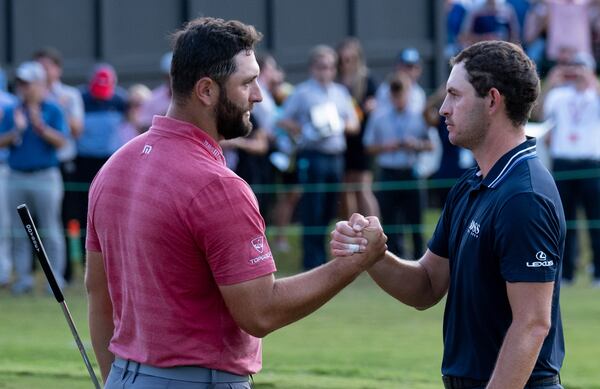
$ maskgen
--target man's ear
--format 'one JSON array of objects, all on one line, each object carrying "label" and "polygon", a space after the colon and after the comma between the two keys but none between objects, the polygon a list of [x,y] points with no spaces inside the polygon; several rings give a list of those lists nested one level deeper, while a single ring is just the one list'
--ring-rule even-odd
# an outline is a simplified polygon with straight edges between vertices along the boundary
[{"label": "man's ear", "polygon": [[500,107],[504,104],[504,98],[496,88],[491,88],[489,92],[488,91],[489,103],[488,108],[491,114],[492,113],[497,112]]},{"label": "man's ear", "polygon": [[214,106],[218,101],[218,96],[220,91],[219,86],[215,81],[208,77],[203,77],[197,81],[194,87],[194,95],[203,105],[208,106]]}]

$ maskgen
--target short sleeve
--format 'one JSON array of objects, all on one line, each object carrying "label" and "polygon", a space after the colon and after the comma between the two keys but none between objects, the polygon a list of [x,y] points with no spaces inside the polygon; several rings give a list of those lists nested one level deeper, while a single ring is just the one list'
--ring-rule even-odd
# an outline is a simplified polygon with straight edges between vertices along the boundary
[{"label": "short sleeve", "polygon": [[[96,231],[94,225],[94,219],[95,211],[94,206],[97,202],[97,191],[96,186],[94,181],[90,187],[89,196],[89,202],[87,215],[86,236],[85,246],[87,251],[95,251],[100,252],[101,250],[99,239]],[[94,180],[96,182],[98,175]]]},{"label": "short sleeve", "polygon": [[191,223],[196,241],[200,244],[215,280],[220,285],[228,285],[248,281],[272,273],[276,271],[274,260],[265,233],[265,224],[259,210],[255,196],[247,184],[238,177],[220,177],[204,188],[202,193],[195,198],[190,208],[190,217],[194,218]]},{"label": "short sleeve", "polygon": [[428,243],[428,247],[430,251],[439,256],[446,258],[450,258],[449,248],[449,244],[450,218],[449,216],[450,210],[447,202],[443,209],[439,219],[432,237]]},{"label": "short sleeve", "polygon": [[494,250],[499,254],[500,262],[500,270],[504,279],[509,282],[547,282],[554,281],[560,260],[564,243],[561,239],[561,225],[559,215],[553,203],[548,199],[534,193],[521,193],[510,198],[503,206],[497,217],[495,228]]}]

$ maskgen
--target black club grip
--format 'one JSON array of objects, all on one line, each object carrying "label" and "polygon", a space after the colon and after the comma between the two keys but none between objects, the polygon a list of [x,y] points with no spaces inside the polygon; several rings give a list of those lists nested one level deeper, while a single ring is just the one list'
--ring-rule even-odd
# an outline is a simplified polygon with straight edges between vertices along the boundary
[{"label": "black club grip", "polygon": [[60,303],[64,302],[64,297],[54,275],[41,240],[30,213],[26,204],[22,204],[17,207],[17,211],[20,217],[26,232],[48,281],[56,300]]}]

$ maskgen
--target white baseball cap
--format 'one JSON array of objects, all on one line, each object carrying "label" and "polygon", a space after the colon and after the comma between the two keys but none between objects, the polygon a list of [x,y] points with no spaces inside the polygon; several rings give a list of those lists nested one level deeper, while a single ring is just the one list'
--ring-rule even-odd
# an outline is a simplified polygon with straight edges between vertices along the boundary
[{"label": "white baseball cap", "polygon": [[46,73],[43,67],[39,62],[35,61],[28,61],[20,64],[17,68],[15,73],[17,79],[28,83],[35,82],[46,82]]}]

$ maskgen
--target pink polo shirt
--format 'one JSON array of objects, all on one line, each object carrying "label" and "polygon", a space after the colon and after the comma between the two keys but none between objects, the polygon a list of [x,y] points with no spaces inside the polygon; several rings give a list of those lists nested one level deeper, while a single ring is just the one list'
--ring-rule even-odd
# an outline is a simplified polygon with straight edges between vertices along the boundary
[{"label": "pink polo shirt", "polygon": [[102,252],[113,308],[114,333],[108,349],[119,357],[160,367],[195,365],[241,374],[256,373],[261,367],[261,340],[244,332],[231,317],[217,286],[235,284],[273,273],[276,269],[265,235],[265,224],[260,214],[255,196],[247,184],[226,167],[220,146],[203,131],[188,123],[157,116],[148,132],[131,141],[112,156],[95,178],[91,188],[88,219],[87,250]]}]

